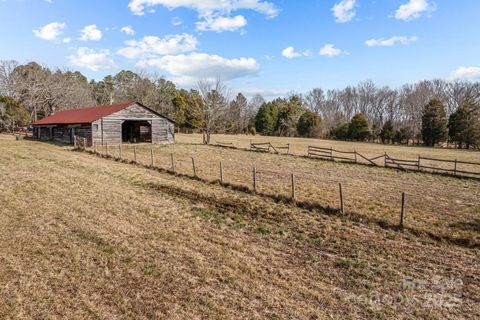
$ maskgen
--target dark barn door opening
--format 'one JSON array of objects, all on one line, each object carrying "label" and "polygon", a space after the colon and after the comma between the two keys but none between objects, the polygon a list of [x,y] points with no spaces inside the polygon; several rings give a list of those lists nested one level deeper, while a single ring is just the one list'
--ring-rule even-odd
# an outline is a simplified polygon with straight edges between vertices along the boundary
[{"label": "dark barn door opening", "polygon": [[147,121],[126,120],[122,125],[122,142],[138,143],[145,142],[152,142],[152,134],[151,123]]}]

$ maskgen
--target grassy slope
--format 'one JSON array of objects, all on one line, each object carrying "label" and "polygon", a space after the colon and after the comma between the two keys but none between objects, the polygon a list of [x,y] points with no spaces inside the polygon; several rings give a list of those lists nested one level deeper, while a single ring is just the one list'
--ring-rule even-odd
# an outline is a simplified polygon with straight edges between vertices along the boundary
[{"label": "grassy slope", "polygon": [[[0,135],[0,294],[0,318],[12,317],[123,318],[311,318],[385,318],[389,317],[474,318],[480,316],[478,305],[479,280],[479,251],[434,242],[430,240],[336,217],[316,214],[224,188],[95,157],[48,144],[28,141],[17,142]],[[455,302],[451,290],[440,296],[439,290],[429,286],[415,290],[402,288],[402,279],[406,276],[428,280],[438,277],[463,279],[462,296],[458,304],[450,308],[443,306],[425,307],[429,297]],[[396,306],[387,302],[376,304],[362,298],[386,295],[404,296],[404,301]]]}]

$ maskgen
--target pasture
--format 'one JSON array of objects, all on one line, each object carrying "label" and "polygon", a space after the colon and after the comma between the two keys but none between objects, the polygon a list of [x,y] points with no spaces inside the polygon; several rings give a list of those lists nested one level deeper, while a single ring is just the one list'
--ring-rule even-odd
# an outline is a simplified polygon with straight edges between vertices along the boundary
[{"label": "pasture", "polygon": [[[72,152],[72,147],[34,141],[16,141],[10,136],[0,136],[0,318],[131,318],[292,319],[425,318],[474,319],[479,317],[478,295],[480,291],[479,250],[480,181],[271,154],[251,152],[196,144],[199,135],[179,135],[176,145],[163,146],[139,145],[135,147],[137,165],[100,157],[87,152]],[[252,188],[252,166],[257,168],[259,194],[244,192],[218,184],[220,160],[224,167],[224,182]],[[319,203],[313,210],[275,199],[278,195],[290,196],[290,173],[297,177],[297,202]],[[477,161],[478,153],[424,149],[441,156]],[[401,191],[407,193],[406,229],[402,231],[394,227],[398,221]],[[341,181],[345,194],[345,215],[328,208],[338,208],[338,185]],[[121,151],[124,161],[134,160],[133,145],[124,145]],[[120,149],[112,145],[108,150],[98,147],[97,152],[120,158]],[[355,144],[356,149],[368,153],[384,146]],[[417,152],[420,148],[391,147],[400,152]],[[192,157],[195,161],[197,179],[192,179]],[[169,173],[173,153],[176,175]],[[293,145],[294,152],[304,143],[295,139]],[[240,143],[248,144],[249,137],[236,137]],[[165,170],[151,170],[152,150],[154,166]],[[225,136],[217,139],[232,140]]]}]

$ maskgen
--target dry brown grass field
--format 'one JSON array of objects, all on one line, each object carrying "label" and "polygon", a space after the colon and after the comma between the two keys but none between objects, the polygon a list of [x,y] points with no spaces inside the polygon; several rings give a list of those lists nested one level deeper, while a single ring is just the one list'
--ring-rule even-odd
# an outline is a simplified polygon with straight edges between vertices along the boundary
[{"label": "dry brown grass field", "polygon": [[[0,136],[0,318],[167,319],[406,319],[417,318],[440,319],[476,319],[480,317],[479,298],[480,287],[479,250],[480,181],[269,154],[257,153],[193,144],[199,136],[180,135],[175,146],[154,146],[155,166],[169,170],[171,153],[175,154],[176,169],[187,176],[192,174],[191,156],[195,158],[199,178],[213,181],[218,179],[220,161],[224,162],[226,182],[251,187],[251,167],[257,166],[259,194],[238,191],[220,185],[80,152],[73,152],[71,147],[35,141],[16,141],[10,136]],[[275,200],[268,195],[289,194],[289,175],[292,171],[297,175],[298,201],[320,203],[314,210]],[[401,191],[407,192],[406,230],[392,228],[398,221]],[[338,208],[338,182],[344,184],[346,214],[341,216],[327,207]],[[150,145],[138,145],[137,162],[150,165]],[[474,157],[474,153],[449,151],[444,157]],[[122,159],[133,159],[133,148],[129,145],[122,148]],[[108,154],[118,157],[119,148],[111,147]]]}]

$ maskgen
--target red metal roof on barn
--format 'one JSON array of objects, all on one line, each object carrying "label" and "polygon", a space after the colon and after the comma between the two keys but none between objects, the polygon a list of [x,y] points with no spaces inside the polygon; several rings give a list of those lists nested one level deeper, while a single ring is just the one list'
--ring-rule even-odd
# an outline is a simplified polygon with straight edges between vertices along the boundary
[{"label": "red metal roof on barn", "polygon": [[80,109],[74,109],[58,112],[53,115],[32,123],[33,126],[47,125],[70,124],[74,124],[91,123],[101,118],[124,109],[132,105],[133,102],[119,104],[98,106]]}]

